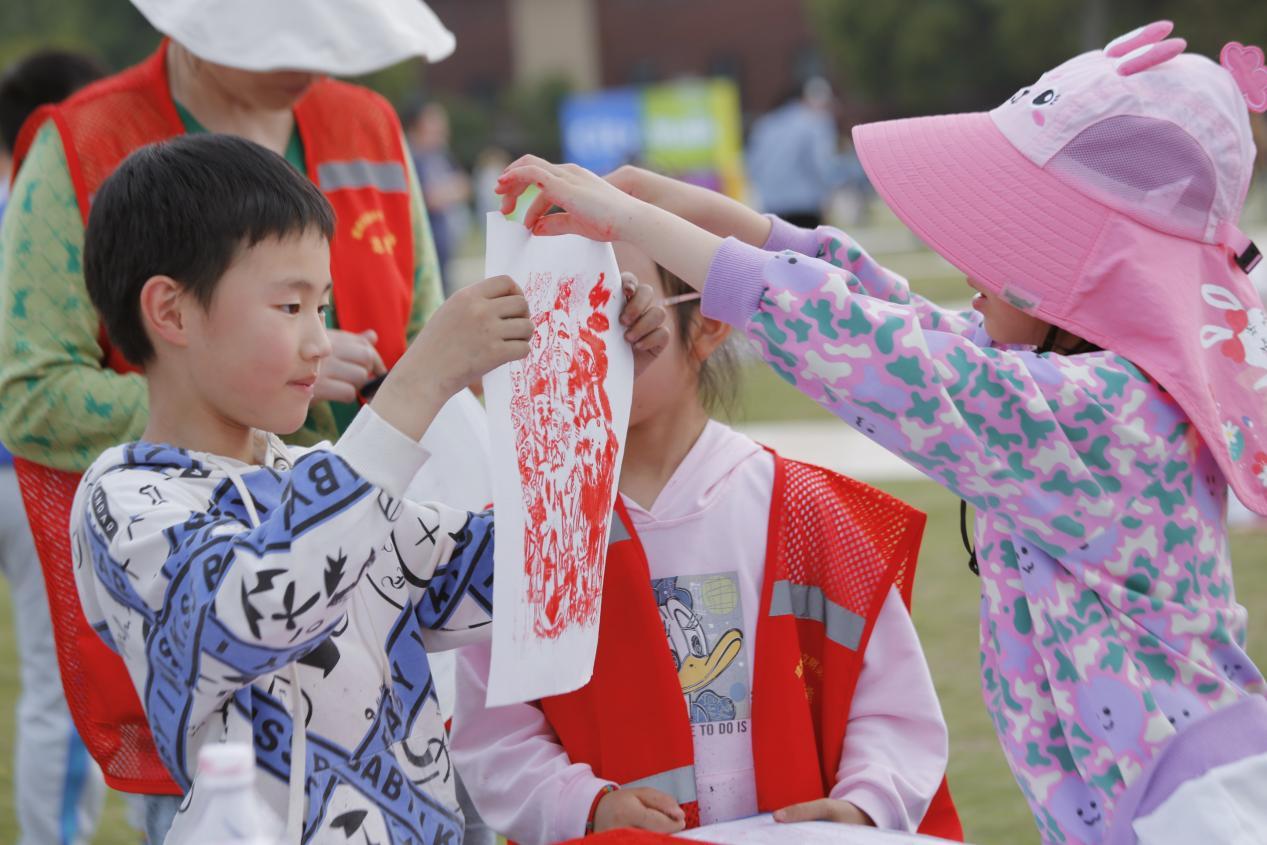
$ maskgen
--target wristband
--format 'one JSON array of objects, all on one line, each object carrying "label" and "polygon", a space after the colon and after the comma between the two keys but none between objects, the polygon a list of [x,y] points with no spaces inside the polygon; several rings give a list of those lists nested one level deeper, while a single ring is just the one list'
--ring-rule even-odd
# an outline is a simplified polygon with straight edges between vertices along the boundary
[{"label": "wristband", "polygon": [[585,828],[585,835],[590,835],[594,833],[595,818],[599,803],[604,797],[612,792],[616,791],[619,787],[613,784],[605,784],[594,798],[589,811]]}]

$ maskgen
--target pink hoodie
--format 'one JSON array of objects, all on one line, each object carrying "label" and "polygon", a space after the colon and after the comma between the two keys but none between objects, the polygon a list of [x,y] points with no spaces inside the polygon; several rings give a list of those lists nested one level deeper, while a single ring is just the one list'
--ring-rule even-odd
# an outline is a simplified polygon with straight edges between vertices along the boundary
[{"label": "pink hoodie", "polygon": [[[729,644],[736,655],[718,671],[700,679],[683,698],[691,712],[698,796],[703,824],[739,818],[757,813],[749,721],[753,644],[763,573],[773,474],[773,459],[753,441],[717,422],[710,422],[649,510],[624,499],[643,546],[673,654],[710,653]],[[851,707],[847,738],[831,797],[854,802],[883,828],[914,831],[945,773],[948,751],[946,728],[915,630],[897,592],[892,592],[877,621]],[[608,782],[595,777],[587,764],[571,764],[539,709],[529,704],[484,709],[489,649],[479,646],[464,649],[457,663],[457,705],[450,744],[454,760],[480,812],[489,825],[525,845],[558,841],[582,835],[594,795]]]}]

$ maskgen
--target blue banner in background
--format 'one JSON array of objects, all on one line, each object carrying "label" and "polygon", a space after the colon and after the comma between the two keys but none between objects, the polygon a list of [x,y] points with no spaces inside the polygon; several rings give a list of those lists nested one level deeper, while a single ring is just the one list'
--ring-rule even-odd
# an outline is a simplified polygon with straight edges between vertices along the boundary
[{"label": "blue banner in background", "polygon": [[716,190],[743,201],[747,195],[738,86],[732,79],[682,79],[640,87],[626,87],[572,95],[561,104],[559,117],[564,159],[602,175],[624,164],[635,163],[667,175]]},{"label": "blue banner in background", "polygon": [[570,97],[561,108],[561,127],[564,158],[600,174],[604,174],[624,164],[638,160],[643,147],[642,93],[636,89],[615,89]]}]

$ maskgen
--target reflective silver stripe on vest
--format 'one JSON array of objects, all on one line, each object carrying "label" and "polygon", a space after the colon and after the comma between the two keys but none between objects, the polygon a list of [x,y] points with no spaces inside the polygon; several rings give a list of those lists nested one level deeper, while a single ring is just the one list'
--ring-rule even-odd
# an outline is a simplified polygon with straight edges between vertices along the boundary
[{"label": "reflective silver stripe on vest", "polygon": [[611,524],[609,540],[609,545],[631,539],[631,537],[624,524],[614,510],[611,516]]},{"label": "reflective silver stripe on vest", "polygon": [[632,788],[651,787],[662,791],[670,795],[680,804],[697,801],[697,795],[695,778],[693,766],[686,766],[660,773],[622,784],[623,788]]},{"label": "reflective silver stripe on vest", "polygon": [[408,192],[408,182],[404,167],[396,162],[373,162],[365,160],[330,161],[319,165],[317,173],[319,185],[322,191],[327,192],[343,189],[373,188],[382,192]]},{"label": "reflective silver stripe on vest", "polygon": [[774,582],[769,612],[771,616],[792,615],[800,619],[813,620],[824,624],[828,638],[840,645],[851,650],[857,650],[866,624],[865,618],[827,599],[820,588],[792,583],[786,580]]}]

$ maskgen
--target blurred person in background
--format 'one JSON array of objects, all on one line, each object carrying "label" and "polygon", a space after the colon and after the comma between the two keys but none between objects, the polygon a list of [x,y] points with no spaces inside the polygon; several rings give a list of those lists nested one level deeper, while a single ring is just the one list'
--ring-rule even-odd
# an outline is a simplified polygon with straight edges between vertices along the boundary
[{"label": "blurred person in background", "polygon": [[[88,842],[96,826],[104,797],[104,781],[99,767],[91,759],[72,721],[57,669],[56,649],[45,586],[19,490],[11,454],[0,443],[0,572],[9,580],[20,667],[20,691],[15,716],[14,798],[20,845]],[[102,65],[88,55],[51,49],[36,52],[12,64],[0,77],[0,215],[4,215],[9,196],[10,160],[21,125],[39,106],[59,101],[106,73]]]},{"label": "blurred person in background", "polygon": [[500,210],[500,197],[494,191],[500,175],[514,158],[502,146],[492,145],[482,149],[476,158],[472,174],[472,186],[474,210],[478,225],[483,226],[487,214]]},{"label": "blurred person in background", "polygon": [[2,218],[9,195],[11,176],[12,154],[20,128],[30,114],[42,105],[57,102],[87,84],[105,75],[106,69],[96,58],[81,53],[51,48],[36,51],[13,63],[0,74],[0,218]]},{"label": "blurred person in background", "polygon": [[470,222],[471,181],[450,150],[450,124],[447,108],[435,101],[411,107],[403,117],[409,147],[422,186],[446,294],[451,294],[454,288],[448,270],[450,262],[459,247]]},{"label": "blurred person in background", "polygon": [[822,223],[824,209],[831,193],[848,171],[838,157],[838,133],[833,114],[833,97],[830,85],[825,79],[814,77],[807,81],[797,96],[788,98],[783,105],[757,119],[752,128],[746,157],[749,175],[761,208],[799,226],[813,228]]}]

